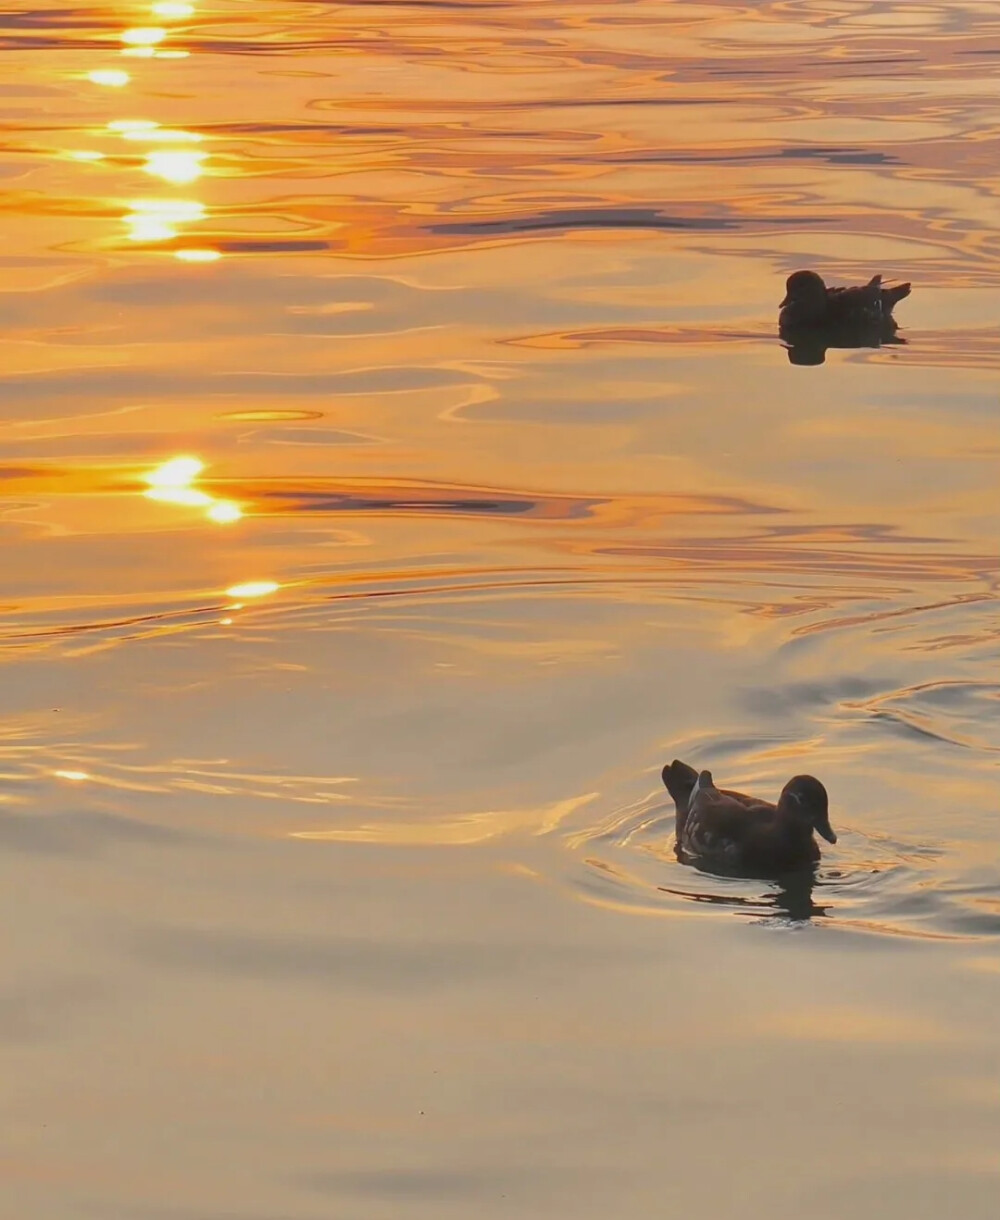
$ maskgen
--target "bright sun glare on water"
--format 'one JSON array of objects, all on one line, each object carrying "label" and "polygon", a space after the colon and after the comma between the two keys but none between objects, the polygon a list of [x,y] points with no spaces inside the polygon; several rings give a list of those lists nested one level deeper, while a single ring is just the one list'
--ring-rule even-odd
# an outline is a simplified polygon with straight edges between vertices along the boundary
[{"label": "bright sun glare on water", "polygon": [[219,499],[207,492],[194,486],[194,482],[204,469],[204,464],[200,459],[189,456],[181,456],[167,461],[144,476],[147,487],[144,493],[146,499],[186,507],[205,509],[207,518],[217,524],[229,524],[242,519],[243,513],[239,505],[232,501]]},{"label": "bright sun glare on water", "polygon": [[237,598],[256,598],[265,596],[277,591],[281,587],[277,582],[260,580],[248,582],[229,587],[226,591],[227,596]]},{"label": "bright sun glare on water", "polygon": [[187,184],[201,177],[204,172],[202,164],[208,154],[187,150],[157,150],[146,155],[144,168],[147,173],[177,185]]},{"label": "bright sun glare on water", "polygon": [[208,263],[217,261],[222,258],[222,252],[209,248],[185,248],[174,251],[174,257],[181,261],[192,263]]},{"label": "bright sun glare on water", "polygon": [[204,205],[197,201],[186,200],[146,199],[132,201],[129,206],[131,210],[124,218],[129,231],[128,238],[136,242],[157,242],[169,240],[177,236],[177,225],[194,222],[202,219],[205,212]]},{"label": "bright sun glare on water", "polygon": [[90,71],[87,75],[87,79],[92,83],[103,86],[117,88],[123,87],[129,83],[131,78],[127,71],[115,69],[98,69]]},{"label": "bright sun glare on water", "polygon": [[138,27],[125,30],[121,36],[121,40],[128,45],[146,47],[155,45],[162,41],[167,35],[167,31],[159,27]]}]

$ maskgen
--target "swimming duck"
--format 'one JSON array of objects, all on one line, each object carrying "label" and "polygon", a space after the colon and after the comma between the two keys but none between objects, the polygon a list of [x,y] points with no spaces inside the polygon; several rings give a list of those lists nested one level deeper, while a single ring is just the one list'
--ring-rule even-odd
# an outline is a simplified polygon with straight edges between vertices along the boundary
[{"label": "swimming duck", "polygon": [[821,857],[814,830],[833,845],[838,839],[829,822],[827,793],[821,782],[809,775],[794,776],[782,789],[777,805],[742,793],[716,788],[710,771],[697,772],[678,759],[663,769],[663,781],[675,803],[678,858],[722,871],[771,876],[811,866]]},{"label": "swimming duck", "polygon": [[786,282],[786,295],[780,306],[779,327],[782,333],[808,328],[847,325],[877,324],[890,316],[895,305],[911,293],[911,283],[906,283],[890,288],[881,287],[881,275],[874,276],[865,286],[829,287],[815,271],[801,269],[789,276]]}]

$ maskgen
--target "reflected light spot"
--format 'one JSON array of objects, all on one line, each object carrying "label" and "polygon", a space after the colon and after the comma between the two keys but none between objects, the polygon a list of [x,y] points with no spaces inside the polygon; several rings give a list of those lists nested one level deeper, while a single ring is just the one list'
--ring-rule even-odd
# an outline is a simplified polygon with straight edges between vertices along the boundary
[{"label": "reflected light spot", "polygon": [[150,47],[162,41],[167,35],[167,31],[161,27],[133,27],[122,32],[121,41],[130,46]]},{"label": "reflected light spot", "polygon": [[159,150],[147,154],[144,171],[174,184],[181,185],[196,181],[204,172],[202,163],[206,157],[206,153],[180,150]]},{"label": "reflected light spot", "polygon": [[73,781],[83,781],[92,777],[87,772],[72,770],[57,770],[52,773],[57,777]]},{"label": "reflected light spot", "polygon": [[74,160],[82,162],[97,162],[104,159],[104,153],[94,150],[74,150],[69,155]]},{"label": "reflected light spot", "polygon": [[[187,507],[204,508],[208,519],[218,524],[230,524],[242,518],[243,512],[240,506],[232,501],[217,499],[210,494],[193,486],[195,480],[205,467],[200,459],[189,456],[180,456],[163,463],[144,476],[147,487],[143,494],[147,499]],[[278,587],[274,585],[252,596],[259,596]]]},{"label": "reflected light spot", "polygon": [[181,456],[164,463],[145,476],[145,480],[151,487],[162,488],[176,488],[188,486],[204,468],[204,463],[195,457]]},{"label": "reflected light spot", "polygon": [[204,216],[205,206],[195,201],[165,200],[138,200],[131,203],[132,212],[123,218],[129,229],[128,238],[133,241],[153,242],[169,240],[176,237],[176,224],[200,220]]},{"label": "reflected light spot", "polygon": [[155,242],[169,240],[176,236],[176,229],[167,223],[143,217],[129,217],[128,221],[130,226],[129,239],[136,242]]},{"label": "reflected light spot", "polygon": [[151,215],[164,219],[177,222],[200,220],[204,216],[205,208],[199,201],[186,200],[146,199],[131,201],[130,206],[135,213]]},{"label": "reflected light spot", "polygon": [[107,125],[108,130],[118,134],[146,133],[154,131],[161,125],[157,122],[150,120],[127,119],[110,121]]},{"label": "reflected light spot", "polygon": [[181,261],[193,263],[207,263],[217,261],[223,256],[220,251],[208,248],[186,248],[174,251],[175,257]]},{"label": "reflected light spot", "polygon": [[220,625],[232,625],[233,619],[229,617],[226,617],[219,620]]},{"label": "reflected light spot", "polygon": [[280,588],[279,583],[272,581],[252,581],[232,586],[226,590],[226,594],[231,597],[246,598],[255,598],[265,596],[275,592]]},{"label": "reflected light spot", "polygon": [[192,16],[195,10],[193,4],[182,2],[182,0],[162,0],[151,5],[151,10],[154,15],[165,18],[182,18]]},{"label": "reflected light spot", "polygon": [[212,504],[206,515],[213,521],[220,524],[228,524],[241,519],[244,513],[238,504],[230,501],[219,501]]},{"label": "reflected light spot", "polygon": [[[154,57],[160,59],[181,59],[188,58],[191,53],[187,50],[175,49],[177,50],[157,50],[151,52]],[[144,49],[148,55],[149,50]],[[128,53],[138,53],[136,52],[125,52]]]},{"label": "reflected light spot", "polygon": [[148,46],[139,46],[135,47],[127,47],[123,48],[121,53],[126,56],[140,58],[153,58],[156,53],[155,48]]},{"label": "reflected light spot", "polygon": [[131,80],[129,73],[123,70],[115,69],[98,69],[87,72],[87,79],[91,82],[98,85],[117,88],[126,86]]},{"label": "reflected light spot", "polygon": [[126,139],[137,141],[155,141],[185,143],[183,142],[200,142],[204,138],[200,133],[188,131],[183,129],[163,128],[155,123],[145,123],[141,124],[131,124],[126,128],[119,128],[119,133]]}]

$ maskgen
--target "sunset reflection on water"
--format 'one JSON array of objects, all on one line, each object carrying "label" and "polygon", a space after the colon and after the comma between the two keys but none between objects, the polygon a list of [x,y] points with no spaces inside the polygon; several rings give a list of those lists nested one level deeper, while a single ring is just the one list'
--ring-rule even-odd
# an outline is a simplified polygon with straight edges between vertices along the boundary
[{"label": "sunset reflection on water", "polygon": [[[1000,16],[992,3],[864,1],[489,3],[59,5],[45,1],[0,17],[8,127],[3,149],[3,542],[0,851],[11,958],[0,998],[0,1044],[13,1048],[10,1170],[23,1216],[148,1220],[631,1216],[657,1208],[743,1220],[862,1217],[994,1219],[997,956],[1000,943],[997,372],[1000,367],[1000,226],[995,209]],[[677,863],[661,766],[676,756],[766,798],[803,770],[824,779],[838,836],[815,874],[773,882],[712,875]],[[785,276],[805,266],[842,285],[881,274],[915,285],[897,310],[900,342],[792,352],[776,333]]]}]

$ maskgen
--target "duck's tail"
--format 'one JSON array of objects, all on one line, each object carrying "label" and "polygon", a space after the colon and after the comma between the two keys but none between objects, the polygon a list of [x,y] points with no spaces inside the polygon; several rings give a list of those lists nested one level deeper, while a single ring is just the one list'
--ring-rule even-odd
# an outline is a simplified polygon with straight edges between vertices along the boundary
[{"label": "duck's tail", "polygon": [[884,315],[891,314],[894,307],[899,301],[910,295],[911,291],[911,284],[908,282],[889,288],[882,288],[881,293],[882,309]]},{"label": "duck's tail", "polygon": [[696,785],[698,778],[698,771],[681,761],[676,759],[662,769],[663,782],[674,802],[678,813],[682,814],[686,812],[691,794]]}]

